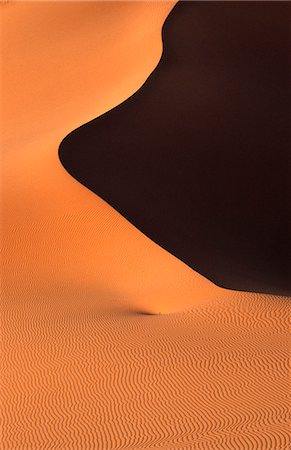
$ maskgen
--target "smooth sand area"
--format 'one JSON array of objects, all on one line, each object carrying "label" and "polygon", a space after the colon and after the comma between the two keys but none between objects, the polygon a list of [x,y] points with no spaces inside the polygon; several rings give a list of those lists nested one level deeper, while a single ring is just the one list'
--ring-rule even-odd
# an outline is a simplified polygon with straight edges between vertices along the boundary
[{"label": "smooth sand area", "polygon": [[161,27],[175,2],[125,2],[71,3],[9,2],[1,5],[3,42],[2,49],[3,125],[2,224],[3,234],[1,325],[1,428],[0,447],[4,449],[140,449],[145,448],[182,449],[288,449],[287,410],[287,337],[288,299],[228,291],[217,287],[152,242],[102,200],[74,180],[61,166],[57,152],[62,138],[71,130],[115,106],[137,90],[157,64],[162,51]]}]

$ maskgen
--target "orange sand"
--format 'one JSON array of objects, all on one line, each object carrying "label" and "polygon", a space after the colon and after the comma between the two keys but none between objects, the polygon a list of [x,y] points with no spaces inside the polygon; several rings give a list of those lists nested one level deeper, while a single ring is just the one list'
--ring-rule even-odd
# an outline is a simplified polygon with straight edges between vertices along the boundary
[{"label": "orange sand", "polygon": [[2,22],[2,119],[3,125],[2,224],[3,234],[1,328],[1,449],[140,449],[144,448],[247,449],[287,449],[287,299],[227,291],[214,285],[152,242],[104,202],[72,178],[62,167],[57,156],[58,145],[64,136],[78,126],[112,108],[137,90],[157,64],[162,51],[161,26],[175,2],[132,2],[62,3],[14,2],[1,4]]}]

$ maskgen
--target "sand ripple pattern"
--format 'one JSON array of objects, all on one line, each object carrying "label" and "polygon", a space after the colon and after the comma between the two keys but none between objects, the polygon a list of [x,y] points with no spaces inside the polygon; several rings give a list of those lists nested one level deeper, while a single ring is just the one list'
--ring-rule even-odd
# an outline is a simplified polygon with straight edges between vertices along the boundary
[{"label": "sand ripple pattern", "polygon": [[38,450],[49,449],[266,449],[283,450],[289,448],[287,383],[288,375],[288,299],[235,293],[226,297],[207,307],[166,315],[144,315],[129,309],[101,311],[96,306],[75,309],[54,305],[45,299],[19,304],[4,303],[2,307],[1,384],[2,425],[1,450],[24,449]]}]

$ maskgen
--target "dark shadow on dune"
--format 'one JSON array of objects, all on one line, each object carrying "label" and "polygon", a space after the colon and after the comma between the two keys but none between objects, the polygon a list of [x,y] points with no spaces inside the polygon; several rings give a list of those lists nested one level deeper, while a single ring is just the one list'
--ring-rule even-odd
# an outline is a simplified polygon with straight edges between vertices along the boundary
[{"label": "dark shadow on dune", "polygon": [[126,101],[109,112],[72,132],[62,142],[59,151],[61,163],[73,177],[105,200],[151,239],[218,285],[234,289],[283,294],[290,292],[287,261],[288,253],[287,236],[288,168],[290,100],[289,70],[290,42],[289,38],[290,2],[180,2],[171,13],[163,28],[164,51],[161,61],[142,88]]},{"label": "dark shadow on dune", "polygon": [[144,310],[136,310],[135,313],[136,315],[141,316],[157,316],[164,315],[160,312],[152,312]]}]

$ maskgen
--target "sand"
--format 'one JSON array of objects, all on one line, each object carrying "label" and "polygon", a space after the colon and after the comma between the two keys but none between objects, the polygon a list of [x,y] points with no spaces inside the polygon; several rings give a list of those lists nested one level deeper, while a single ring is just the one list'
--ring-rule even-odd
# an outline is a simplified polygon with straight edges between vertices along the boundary
[{"label": "sand", "polygon": [[59,143],[68,132],[120,103],[139,88],[157,64],[162,51],[161,26],[175,2],[33,3],[14,2],[1,4],[3,47],[3,135],[2,216],[3,237],[1,323],[1,432],[0,447],[4,449],[116,449],[121,448],[288,449],[287,406],[288,298],[229,291],[219,288],[148,239],[106,203],[74,180],[61,166],[57,154]]}]

